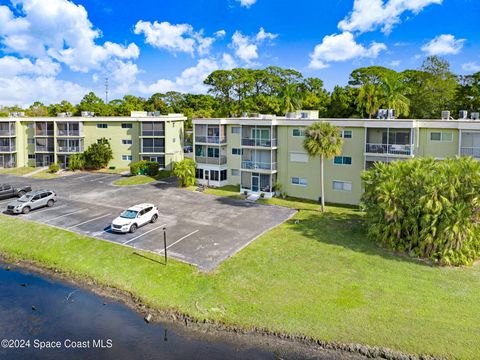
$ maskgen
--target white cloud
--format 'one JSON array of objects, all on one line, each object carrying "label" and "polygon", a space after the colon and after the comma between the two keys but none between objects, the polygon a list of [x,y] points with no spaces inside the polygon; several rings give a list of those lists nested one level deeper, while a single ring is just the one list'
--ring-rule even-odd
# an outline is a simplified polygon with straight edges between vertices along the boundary
[{"label": "white cloud", "polygon": [[146,84],[140,81],[138,88],[139,92],[147,95],[159,92],[173,91],[199,93],[205,93],[207,89],[203,82],[209,74],[216,70],[223,69],[230,69],[236,66],[236,64],[230,54],[223,54],[222,59],[206,58],[200,59],[195,66],[187,68],[178,76],[174,80],[166,79],[161,79],[155,82],[156,83]]},{"label": "white cloud", "polygon": [[66,99],[71,102],[79,102],[84,95],[90,90],[72,82],[59,80],[53,77],[46,77],[42,76],[33,78],[26,76],[16,76],[8,78],[0,77],[0,104],[7,105],[16,104],[22,106],[27,106],[31,104],[35,101],[40,101],[46,104],[54,103]]},{"label": "white cloud", "polygon": [[248,36],[244,35],[239,31],[235,32],[232,37],[232,41],[230,46],[234,49],[236,56],[248,64],[250,64],[259,57],[258,52],[258,46],[265,42],[265,41],[272,40],[279,36],[276,34],[266,32],[262,27],[259,31],[255,36]]},{"label": "white cloud", "polygon": [[389,64],[390,66],[395,68],[399,66],[400,66],[401,62],[400,60],[392,60]]},{"label": "white cloud", "polygon": [[29,59],[25,58],[21,59],[11,56],[6,56],[1,58],[0,59],[0,72],[1,76],[6,78],[15,76],[20,75],[26,75],[53,76],[57,75],[61,69],[61,67],[59,63],[54,62],[49,59],[38,59],[33,62]]},{"label": "white cloud", "polygon": [[429,55],[453,55],[459,53],[463,47],[465,39],[455,39],[455,36],[450,34],[443,34],[436,37],[422,47],[421,50]]},{"label": "white cloud", "polygon": [[359,0],[355,0],[352,12],[338,24],[339,28],[344,31],[351,31],[366,32],[375,30],[379,28],[385,33],[390,33],[393,27],[397,24],[401,22],[401,15],[407,11],[416,14],[420,13],[424,8],[432,4],[441,4],[443,0]]},{"label": "white cloud", "polygon": [[195,31],[192,25],[188,24],[172,24],[168,22],[160,22],[138,21],[134,29],[134,33],[138,35],[144,34],[146,43],[156,48],[163,49],[173,53],[183,52],[192,55],[197,51],[199,55],[207,55],[210,51],[213,44],[216,40],[225,36],[225,30],[220,30],[215,33],[213,37],[203,37],[203,30]]},{"label": "white cloud", "polygon": [[345,32],[338,34],[328,35],[324,37],[322,43],[316,45],[313,52],[310,56],[310,62],[309,67],[315,69],[322,69],[329,66],[328,62],[345,61],[360,58],[376,58],[380,52],[387,49],[386,45],[382,43],[373,42],[367,47],[357,43],[354,38],[353,34],[349,32]]},{"label": "white cloud", "polygon": [[251,6],[256,3],[257,0],[236,0],[239,2],[241,6],[249,8]]},{"label": "white cloud", "polygon": [[470,62],[462,65],[462,69],[467,72],[472,73],[480,72],[480,64],[476,62]]},{"label": "white cloud", "polygon": [[51,0],[47,1],[29,0],[12,0],[12,4],[18,9],[18,15],[13,14],[6,6],[0,6],[0,42],[5,48],[4,52],[11,52],[26,57],[42,58],[51,57],[67,65],[74,71],[86,72],[93,69],[99,69],[107,62],[112,59],[133,59],[139,57],[139,48],[133,43],[127,46],[109,42],[106,42],[102,45],[97,45],[96,40],[102,36],[100,30],[94,29],[92,24],[88,18],[88,14],[84,7],[67,0]]}]

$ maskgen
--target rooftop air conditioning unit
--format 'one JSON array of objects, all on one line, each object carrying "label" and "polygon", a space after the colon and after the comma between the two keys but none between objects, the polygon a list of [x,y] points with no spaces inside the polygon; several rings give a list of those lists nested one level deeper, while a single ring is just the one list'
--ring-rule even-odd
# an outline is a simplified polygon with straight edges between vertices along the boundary
[{"label": "rooftop air conditioning unit", "polygon": [[388,109],[387,112],[387,119],[395,119],[395,110],[393,109]]},{"label": "rooftop air conditioning unit", "polygon": [[301,112],[301,118],[304,119],[308,119],[309,117],[309,113],[307,112]]},{"label": "rooftop air conditioning unit", "polygon": [[57,113],[57,117],[66,117],[66,113],[64,112],[60,112],[62,113]]},{"label": "rooftop air conditioning unit", "polygon": [[387,119],[388,113],[389,112],[385,109],[379,109],[377,115],[377,119]]},{"label": "rooftop air conditioning unit", "polygon": [[86,111],[82,111],[81,114],[82,117],[94,117],[95,113],[94,112]]},{"label": "rooftop air conditioning unit", "polygon": [[471,120],[479,120],[480,116],[480,113],[478,112],[472,112],[471,115]]},{"label": "rooftop air conditioning unit", "polygon": [[459,112],[459,116],[458,119],[460,120],[464,120],[468,119],[468,111],[464,110],[462,110]]},{"label": "rooftop air conditioning unit", "polygon": [[286,118],[291,119],[296,119],[297,117],[297,113],[295,112],[287,112],[286,114]]},{"label": "rooftop air conditioning unit", "polygon": [[248,117],[248,113],[246,112],[242,112],[241,118],[242,117],[243,118],[247,118]]},{"label": "rooftop air conditioning unit", "polygon": [[441,119],[444,120],[449,120],[450,118],[450,111],[442,111],[441,114]]}]

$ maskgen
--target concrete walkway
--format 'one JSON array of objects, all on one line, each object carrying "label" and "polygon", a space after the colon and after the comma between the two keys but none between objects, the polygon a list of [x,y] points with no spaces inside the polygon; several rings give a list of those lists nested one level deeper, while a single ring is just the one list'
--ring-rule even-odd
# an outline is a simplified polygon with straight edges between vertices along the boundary
[{"label": "concrete walkway", "polygon": [[24,175],[24,177],[29,177],[33,175],[37,174],[43,171],[48,169],[48,167],[40,167],[42,168],[38,168],[32,172]]}]

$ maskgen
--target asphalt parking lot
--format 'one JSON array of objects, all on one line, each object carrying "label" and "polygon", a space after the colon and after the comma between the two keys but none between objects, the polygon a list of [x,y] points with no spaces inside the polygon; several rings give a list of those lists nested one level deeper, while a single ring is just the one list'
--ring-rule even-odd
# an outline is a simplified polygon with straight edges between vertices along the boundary
[{"label": "asphalt parking lot", "polygon": [[[122,187],[111,185],[120,175],[92,173],[80,173],[50,180],[33,179],[0,174],[0,183],[8,183],[14,185],[31,185],[33,189],[51,189],[57,193],[58,200],[54,207],[34,210],[27,215],[16,215],[31,220],[139,249],[163,254],[163,228],[167,228],[167,256],[195,265],[201,270],[210,271],[246,246],[260,235],[291,217],[296,211],[286,208],[259,204],[188,191],[177,188],[174,180],[170,179],[145,185]],[[133,234],[119,234],[111,232],[109,223],[126,208],[139,203],[153,203],[159,208],[159,218],[157,222],[140,228]],[[0,209],[5,209],[9,200],[0,200]]]}]

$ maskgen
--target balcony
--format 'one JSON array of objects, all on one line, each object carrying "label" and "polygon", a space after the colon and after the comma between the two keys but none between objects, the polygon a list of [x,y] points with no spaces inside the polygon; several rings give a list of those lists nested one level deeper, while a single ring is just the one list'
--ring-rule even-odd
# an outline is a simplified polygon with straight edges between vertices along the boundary
[{"label": "balcony", "polygon": [[197,163],[204,164],[219,165],[223,165],[227,164],[227,158],[226,156],[214,157],[209,157],[195,156],[195,160]]},{"label": "balcony", "polygon": [[59,146],[57,152],[62,153],[76,153],[83,152],[83,147],[79,146]]},{"label": "balcony", "polygon": [[61,136],[78,137],[83,136],[80,132],[79,130],[58,130],[57,132],[57,136]]},{"label": "balcony", "polygon": [[50,136],[54,136],[54,130],[39,130],[37,129],[35,133],[35,136],[39,137]]},{"label": "balcony", "polygon": [[476,158],[480,158],[480,147],[461,147],[460,151],[460,155],[463,156],[470,156]]},{"label": "balcony", "polygon": [[146,137],[164,137],[165,135],[165,131],[163,130],[142,130],[141,135],[141,136]]},{"label": "balcony", "polygon": [[413,155],[413,145],[409,144],[410,145],[402,144],[388,144],[366,143],[366,153],[380,154],[403,155],[409,156]]},{"label": "balcony", "polygon": [[195,142],[198,143],[217,144],[226,144],[227,139],[225,138],[227,137],[213,136],[195,136]]},{"label": "balcony", "polygon": [[0,146],[0,152],[15,152],[16,150],[16,149],[15,145],[11,145],[9,146]]},{"label": "balcony", "polygon": [[242,146],[257,147],[265,147],[269,148],[278,146],[277,145],[277,139],[260,139],[242,138]]},{"label": "balcony", "polygon": [[54,146],[42,146],[36,145],[35,150],[37,152],[54,152]]},{"label": "balcony", "polygon": [[165,151],[165,147],[151,147],[146,146],[142,147],[142,153],[153,153],[155,154],[160,153],[164,153]]},{"label": "balcony", "polygon": [[246,160],[248,161],[242,161],[241,166],[242,170],[257,170],[276,171],[277,169],[277,163],[275,162],[269,163],[271,162],[262,162],[250,161]]},{"label": "balcony", "polygon": [[12,137],[16,135],[15,130],[13,129],[11,130],[0,130],[0,136],[3,137]]}]

